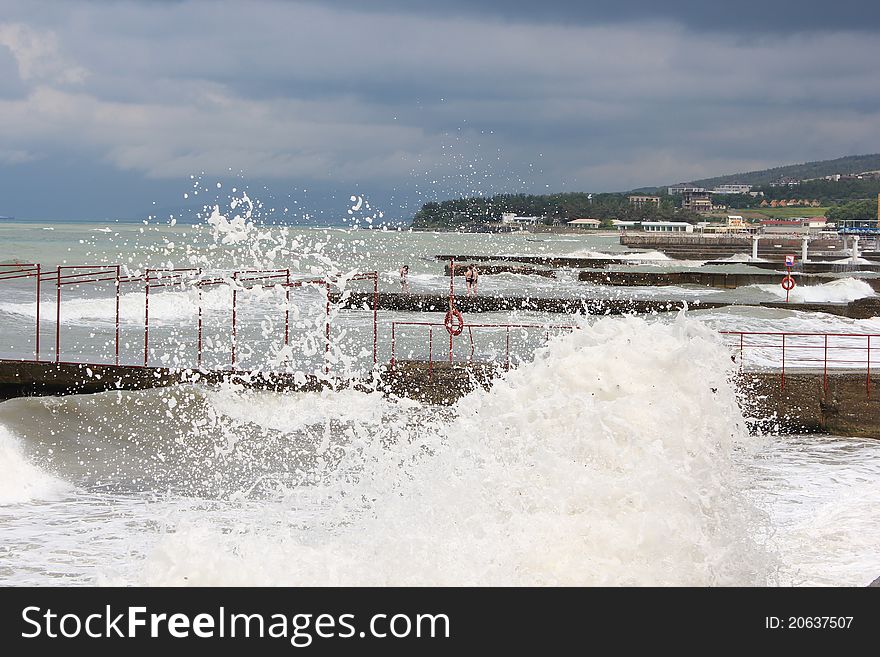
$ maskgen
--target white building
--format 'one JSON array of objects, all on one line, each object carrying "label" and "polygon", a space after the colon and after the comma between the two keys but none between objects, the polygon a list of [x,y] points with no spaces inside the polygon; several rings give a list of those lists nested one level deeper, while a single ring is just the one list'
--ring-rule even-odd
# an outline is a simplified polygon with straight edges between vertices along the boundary
[{"label": "white building", "polygon": [[694,230],[694,226],[687,222],[655,221],[657,222],[641,222],[642,230],[646,232],[681,232],[692,233]]},{"label": "white building", "polygon": [[706,192],[705,188],[688,184],[681,183],[667,188],[668,194],[671,195],[689,193],[697,193]]},{"label": "white building", "polygon": [[746,194],[750,192],[752,187],[751,185],[741,184],[723,184],[715,187],[711,192],[718,194]]},{"label": "white building", "polygon": [[543,217],[531,216],[519,216],[514,213],[502,213],[501,218],[502,224],[511,225],[537,225],[543,223],[544,219]]},{"label": "white building", "polygon": [[601,225],[601,221],[599,220],[588,218],[578,218],[567,222],[568,226],[583,228],[594,229],[598,229]]}]

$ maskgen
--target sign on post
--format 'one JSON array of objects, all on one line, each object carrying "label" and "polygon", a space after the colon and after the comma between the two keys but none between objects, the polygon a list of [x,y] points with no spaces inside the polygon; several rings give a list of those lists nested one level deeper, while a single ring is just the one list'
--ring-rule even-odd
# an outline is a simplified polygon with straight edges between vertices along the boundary
[{"label": "sign on post", "polygon": [[781,284],[786,293],[786,303],[789,303],[790,292],[795,286],[795,282],[791,275],[791,269],[794,265],[795,260],[795,256],[791,254],[785,256],[785,265],[787,269],[787,274],[783,279]]}]

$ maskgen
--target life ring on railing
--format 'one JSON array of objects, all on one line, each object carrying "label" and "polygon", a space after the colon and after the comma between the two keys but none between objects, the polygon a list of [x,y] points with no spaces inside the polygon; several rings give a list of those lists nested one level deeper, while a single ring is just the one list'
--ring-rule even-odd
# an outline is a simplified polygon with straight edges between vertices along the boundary
[{"label": "life ring on railing", "polygon": [[794,288],[796,284],[794,279],[790,275],[786,275],[782,280],[781,285],[784,290],[790,291]]},{"label": "life ring on railing", "polygon": [[451,336],[458,336],[463,332],[465,324],[462,314],[459,310],[452,308],[447,313],[444,322],[444,326]]}]

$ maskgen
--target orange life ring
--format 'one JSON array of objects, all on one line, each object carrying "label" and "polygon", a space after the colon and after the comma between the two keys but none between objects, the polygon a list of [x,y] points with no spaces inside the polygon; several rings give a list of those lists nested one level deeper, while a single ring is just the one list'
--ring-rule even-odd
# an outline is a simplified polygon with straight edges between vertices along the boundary
[{"label": "orange life ring", "polygon": [[462,313],[458,310],[453,308],[448,311],[445,317],[444,324],[447,331],[453,336],[457,336],[462,333],[465,325]]},{"label": "orange life ring", "polygon": [[794,279],[789,275],[788,275],[783,278],[781,285],[784,290],[789,291],[793,289],[796,284]]}]

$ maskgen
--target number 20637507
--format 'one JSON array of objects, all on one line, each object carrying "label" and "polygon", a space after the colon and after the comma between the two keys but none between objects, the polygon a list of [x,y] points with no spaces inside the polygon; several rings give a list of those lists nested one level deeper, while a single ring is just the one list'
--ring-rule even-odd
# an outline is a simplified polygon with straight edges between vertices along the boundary
[{"label": "number 20637507", "polygon": [[854,616],[793,616],[785,617],[767,616],[765,619],[765,628],[770,629],[849,629],[852,625]]}]

